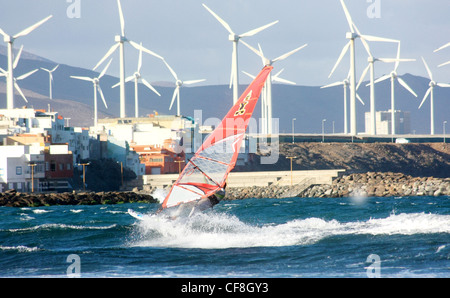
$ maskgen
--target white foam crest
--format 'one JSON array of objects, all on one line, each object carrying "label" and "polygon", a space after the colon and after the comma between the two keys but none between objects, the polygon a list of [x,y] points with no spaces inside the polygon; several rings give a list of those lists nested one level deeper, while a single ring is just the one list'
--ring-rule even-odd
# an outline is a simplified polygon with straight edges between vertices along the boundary
[{"label": "white foam crest", "polygon": [[15,229],[8,229],[9,232],[22,232],[40,230],[62,229],[83,230],[104,230],[113,228],[117,225],[115,224],[108,226],[80,226],[76,225],[56,224],[44,224],[40,225],[31,227]]},{"label": "white foam crest", "polygon": [[159,188],[158,188],[151,194],[153,198],[157,199],[160,203],[162,203],[166,197],[169,191],[170,190]]},{"label": "white foam crest", "polygon": [[1,246],[0,244],[0,250],[7,251],[12,251],[14,250],[20,252],[32,252],[37,251],[40,249],[36,247],[30,247],[19,245],[21,246]]},{"label": "white foam crest", "polygon": [[31,211],[36,214],[43,214],[51,212],[54,212],[50,210],[39,209],[35,209]]},{"label": "white foam crest", "polygon": [[171,220],[167,217],[155,216],[148,216],[143,220],[136,223],[136,236],[130,244],[132,246],[155,247],[170,247],[216,249],[236,247],[275,247],[313,244],[327,237],[342,235],[391,235],[395,234],[406,235],[434,233],[450,233],[450,215],[441,215],[420,213],[391,215],[386,218],[344,223],[333,220],[325,220],[318,218],[297,219],[281,224],[271,224],[259,225],[244,223],[235,216],[227,214],[211,212],[198,214],[190,218]]}]

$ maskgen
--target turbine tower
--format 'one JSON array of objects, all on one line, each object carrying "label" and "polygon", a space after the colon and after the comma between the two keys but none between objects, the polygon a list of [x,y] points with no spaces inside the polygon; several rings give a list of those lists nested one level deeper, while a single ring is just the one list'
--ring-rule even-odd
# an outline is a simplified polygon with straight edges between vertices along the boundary
[{"label": "turbine tower", "polygon": [[40,68],[43,70],[49,73],[49,98],[52,99],[53,99],[52,92],[52,87],[53,77],[52,73],[58,69],[59,65],[59,64],[56,66],[51,70],[44,68]]},{"label": "turbine tower", "polygon": [[[356,88],[358,90],[369,70],[370,70],[370,83],[369,81],[370,89],[370,129],[369,133],[372,135],[376,135],[376,122],[375,115],[376,111],[375,96],[375,82],[374,84],[375,76],[375,62],[380,61],[386,63],[397,63],[402,61],[404,62],[411,61],[415,61],[415,59],[410,59],[388,58],[375,58],[371,53],[368,58],[368,66],[364,70],[358,84]],[[385,39],[386,42],[397,42],[400,47],[400,41],[396,40]],[[369,54],[371,49],[368,49]]]},{"label": "turbine tower", "polygon": [[184,85],[189,85],[199,83],[207,80],[205,79],[197,80],[181,81],[178,77],[176,73],[174,71],[165,60],[163,60],[169,70],[172,74],[176,81],[175,83],[176,85],[173,95],[169,110],[171,110],[175,100],[176,97],[177,99],[177,116],[181,116],[180,107],[180,88]]},{"label": "turbine tower", "polygon": [[238,44],[241,38],[253,36],[267,28],[272,26],[278,22],[278,20],[266,25],[249,31],[241,35],[237,35],[231,28],[228,23],[227,23],[209,8],[204,4],[202,4],[222,25],[229,33],[229,41],[233,42],[232,63],[231,75],[230,82],[230,89],[233,84],[233,105],[237,102],[239,98],[239,93],[238,88],[239,84],[238,69]]},{"label": "turbine tower", "polygon": [[[270,73],[267,79],[265,87],[266,87],[266,102],[265,106],[267,107],[267,121],[266,125],[267,125],[266,131],[270,136],[272,133],[272,118],[273,114],[272,109],[272,76]],[[265,66],[272,66],[274,63],[285,59],[307,46],[307,43],[302,46],[282,55],[272,60],[265,57],[259,44],[259,51],[254,48],[243,41],[241,42],[260,57],[261,57]]]},{"label": "turbine tower", "polygon": [[[344,90],[344,134],[348,134],[348,104],[347,93],[350,83],[350,75],[351,77],[350,70],[347,77],[345,80],[336,82],[325,86],[322,86],[321,89],[333,87],[338,86],[343,86]],[[363,104],[361,105],[365,105],[365,104],[359,95],[356,92],[356,96],[358,100]]]},{"label": "turbine tower", "polygon": [[143,51],[158,58],[163,59],[162,57],[138,44],[126,38],[125,33],[125,23],[121,4],[119,0],[117,0],[121,29],[121,35],[115,35],[115,43],[93,69],[95,70],[111,55],[119,48],[120,48],[120,104],[120,118],[126,118],[126,106],[125,83],[125,43],[127,42],[131,44],[135,49]]},{"label": "turbine tower", "polygon": [[339,57],[337,62],[331,72],[329,78],[331,77],[337,67],[340,63],[342,59],[350,48],[350,78],[349,82],[350,86],[350,134],[354,136],[357,134],[356,107],[356,73],[355,50],[355,39],[359,38],[363,44],[370,57],[371,55],[367,41],[384,42],[388,39],[369,35],[365,35],[361,34],[357,27],[354,23],[345,3],[344,0],[340,0],[342,6],[351,32],[346,32],[346,38],[350,40],[344,47]]},{"label": "turbine tower", "polygon": [[450,87],[450,84],[438,83],[434,81],[433,76],[433,75],[424,58],[422,56],[422,59],[430,79],[429,88],[426,93],[419,107],[419,109],[420,109],[430,94],[430,115],[431,113],[430,119],[431,123],[430,126],[431,130],[430,134],[433,135],[435,134],[434,117],[434,88],[437,86],[446,88]]},{"label": "turbine tower", "polygon": [[388,79],[391,79],[391,135],[395,135],[396,128],[395,121],[395,82],[396,80],[407,90],[416,97],[417,97],[417,95],[407,84],[403,79],[398,76],[397,71],[400,61],[400,42],[398,46],[397,57],[394,69],[390,74],[382,76],[382,77],[378,79],[373,83],[377,83]]},{"label": "turbine tower", "polygon": [[[140,49],[139,52],[139,57],[137,71],[131,76],[127,78],[126,78],[125,82],[129,82],[133,80],[134,80],[135,86],[135,117],[138,118],[139,116],[139,110],[138,89],[138,84],[140,81],[147,87],[159,96],[161,96],[159,92],[146,80],[142,77],[141,73],[142,63],[142,49]],[[113,86],[111,87],[114,88],[120,85],[120,82]]]},{"label": "turbine tower", "polygon": [[94,91],[94,126],[97,127],[98,122],[98,118],[97,97],[97,93],[100,93],[101,97],[106,108],[108,108],[108,107],[105,100],[104,95],[100,86],[100,79],[104,76],[112,61],[112,58],[103,70],[98,77],[94,78],[86,77],[75,76],[71,76],[71,79],[72,78],[85,81],[89,81],[93,83]]},{"label": "turbine tower", "polygon": [[14,76],[13,69],[14,71],[13,62],[13,45],[15,40],[20,37],[27,35],[33,31],[52,17],[52,14],[50,16],[27,28],[13,36],[9,35],[0,28],[0,33],[4,38],[4,42],[7,43],[7,58],[8,68],[6,72],[6,91],[7,105],[7,109],[14,109],[14,87],[15,85],[14,80]]}]

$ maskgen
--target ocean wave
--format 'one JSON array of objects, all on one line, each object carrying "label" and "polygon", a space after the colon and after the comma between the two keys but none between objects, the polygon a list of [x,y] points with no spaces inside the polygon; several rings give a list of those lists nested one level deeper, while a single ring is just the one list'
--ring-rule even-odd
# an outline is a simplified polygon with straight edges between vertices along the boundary
[{"label": "ocean wave", "polygon": [[192,248],[217,249],[236,247],[275,247],[312,244],[331,236],[348,235],[406,235],[440,233],[450,233],[450,215],[442,215],[421,213],[403,214],[392,214],[386,218],[370,219],[366,221],[346,222],[340,222],[336,220],[326,220],[318,218],[297,219],[281,224],[272,224],[256,225],[243,222],[233,215],[213,212],[198,214],[190,218],[172,220],[159,216],[149,216],[144,220],[136,223],[133,239],[129,244],[130,246],[151,247],[169,247]]},{"label": "ocean wave", "polygon": [[31,252],[38,251],[39,249],[38,247],[34,247],[18,246],[1,246],[0,244],[0,251],[10,251],[27,252]]},{"label": "ocean wave", "polygon": [[13,232],[23,232],[41,230],[52,230],[56,229],[67,230],[104,230],[111,229],[117,226],[116,224],[111,225],[107,226],[83,226],[77,225],[55,224],[41,224],[43,225],[39,225],[31,227],[14,229],[9,229],[6,231]]}]

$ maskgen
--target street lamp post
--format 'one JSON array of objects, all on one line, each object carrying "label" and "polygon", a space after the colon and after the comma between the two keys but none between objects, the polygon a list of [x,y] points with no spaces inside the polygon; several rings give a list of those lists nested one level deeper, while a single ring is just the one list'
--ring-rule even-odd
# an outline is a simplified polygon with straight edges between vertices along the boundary
[{"label": "street lamp post", "polygon": [[297,157],[285,157],[289,159],[290,159],[290,164],[291,180],[291,187],[293,184],[293,159]]},{"label": "street lamp post", "polygon": [[295,129],[294,126],[294,122],[296,119],[297,118],[293,118],[292,121],[292,143],[294,144],[295,143],[294,138],[294,133]]},{"label": "street lamp post", "polygon": [[31,168],[31,178],[32,182],[31,187],[31,192],[34,193],[34,169],[36,165],[36,164],[33,163],[29,165]]},{"label": "street lamp post", "polygon": [[90,165],[90,163],[85,163],[81,164],[77,164],[83,166],[83,191],[85,191],[85,181],[86,183],[85,174],[85,167]]},{"label": "street lamp post", "polygon": [[443,121],[443,146],[445,146],[446,142],[446,127],[447,121]]},{"label": "street lamp post", "polygon": [[324,141],[324,133],[325,135],[324,128],[324,124],[326,121],[326,119],[323,119],[322,122],[322,144]]}]

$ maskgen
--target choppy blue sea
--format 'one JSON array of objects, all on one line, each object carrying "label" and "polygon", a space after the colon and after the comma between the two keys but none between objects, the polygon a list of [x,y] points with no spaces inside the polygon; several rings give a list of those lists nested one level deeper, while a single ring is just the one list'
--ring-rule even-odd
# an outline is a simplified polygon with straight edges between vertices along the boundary
[{"label": "choppy blue sea", "polygon": [[254,199],[222,202],[212,210],[191,217],[172,220],[159,216],[149,216],[145,221],[139,221],[127,214],[127,209],[152,214],[160,205],[133,204],[88,206],[61,206],[30,208],[0,208],[0,277],[64,277],[69,276],[92,277],[239,277],[247,278],[302,277],[450,277],[450,197],[392,197],[356,199],[348,198],[330,199],[322,198]]}]

